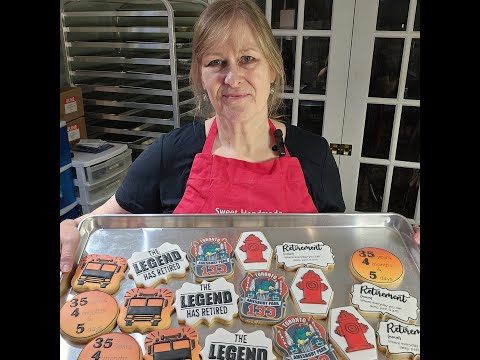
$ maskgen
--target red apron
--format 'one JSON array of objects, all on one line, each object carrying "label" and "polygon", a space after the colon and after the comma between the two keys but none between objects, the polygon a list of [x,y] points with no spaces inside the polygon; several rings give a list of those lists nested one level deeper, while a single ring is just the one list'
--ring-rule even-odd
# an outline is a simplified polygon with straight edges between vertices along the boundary
[{"label": "red apron", "polygon": [[[308,192],[302,170],[298,159],[290,156],[286,148],[286,155],[268,161],[256,163],[213,155],[211,153],[217,132],[217,126],[216,119],[214,119],[202,151],[195,156],[187,183],[185,192],[173,214],[193,214],[204,213],[208,214],[277,213],[314,213],[318,212]],[[269,124],[272,138],[275,130],[273,123],[269,119]]]}]

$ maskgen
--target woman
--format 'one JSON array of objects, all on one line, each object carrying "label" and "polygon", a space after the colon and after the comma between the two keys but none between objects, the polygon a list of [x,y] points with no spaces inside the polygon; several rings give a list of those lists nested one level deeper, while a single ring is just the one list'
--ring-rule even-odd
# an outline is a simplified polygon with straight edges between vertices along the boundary
[{"label": "woman", "polygon": [[[190,82],[197,99],[208,98],[213,115],[203,123],[197,122],[172,131],[160,138],[139,156],[130,168],[127,176],[114,196],[91,214],[159,213],[286,213],[344,212],[345,208],[338,169],[325,138],[271,119],[280,102],[278,95],[284,84],[284,70],[281,55],[270,28],[261,10],[251,0],[217,0],[202,13],[194,29]],[[79,237],[77,226],[84,216],[74,220],[66,220],[61,223],[61,271],[70,271]]]}]

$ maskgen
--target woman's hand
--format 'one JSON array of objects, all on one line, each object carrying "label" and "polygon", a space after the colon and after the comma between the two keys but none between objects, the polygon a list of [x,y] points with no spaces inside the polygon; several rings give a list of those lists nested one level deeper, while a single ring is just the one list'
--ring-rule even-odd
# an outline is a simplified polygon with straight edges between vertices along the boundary
[{"label": "woman's hand", "polygon": [[66,219],[60,223],[60,270],[65,273],[71,271],[74,261],[74,257],[80,238],[80,234],[77,225],[76,221],[71,219]]},{"label": "woman's hand", "polygon": [[414,232],[413,239],[416,244],[420,246],[420,227],[418,225],[414,225],[413,228]]}]

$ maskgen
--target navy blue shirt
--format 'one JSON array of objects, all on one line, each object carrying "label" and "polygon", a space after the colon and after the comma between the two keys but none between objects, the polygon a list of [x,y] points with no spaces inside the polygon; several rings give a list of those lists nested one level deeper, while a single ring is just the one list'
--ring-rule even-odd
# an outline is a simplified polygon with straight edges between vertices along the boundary
[{"label": "navy blue shirt", "polygon": [[[195,121],[180,128],[173,130],[159,138],[140,154],[130,167],[126,176],[116,193],[116,200],[122,208],[132,213],[142,214],[165,213],[172,213],[180,201],[186,188],[186,184],[195,155],[201,152],[206,139],[204,122]],[[285,144],[291,156],[298,158],[304,174],[308,191],[316,207],[319,212],[345,212],[345,206],[342,195],[339,171],[326,139],[318,135],[286,123]]]}]

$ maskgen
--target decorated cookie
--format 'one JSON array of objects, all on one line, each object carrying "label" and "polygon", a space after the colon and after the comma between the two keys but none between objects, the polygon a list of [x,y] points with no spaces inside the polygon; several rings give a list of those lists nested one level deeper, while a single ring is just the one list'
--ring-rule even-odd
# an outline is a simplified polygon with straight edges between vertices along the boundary
[{"label": "decorated cookie", "polygon": [[234,254],[232,246],[228,242],[226,238],[210,237],[199,240],[193,241],[190,250],[189,260],[191,261],[192,270],[196,281],[200,282],[204,280],[213,280],[222,277],[228,279],[233,275],[234,267]]},{"label": "decorated cookie", "polygon": [[381,351],[386,353],[387,357],[394,359],[405,359],[420,360],[420,327],[415,325],[405,324],[391,319],[387,321],[381,321],[378,326],[377,337],[378,346]]},{"label": "decorated cookie", "polygon": [[291,285],[290,290],[291,294],[300,313],[311,315],[316,318],[321,319],[326,318],[333,298],[334,293],[332,288],[321,269],[307,268],[302,267],[298,269],[295,277]]},{"label": "decorated cookie", "polygon": [[333,345],[336,351],[343,357],[348,360],[377,360],[377,354],[375,332],[371,326],[357,311],[353,306],[331,308],[328,319],[328,324],[329,340]]},{"label": "decorated cookie", "polygon": [[147,288],[143,289],[135,288],[128,291],[124,297],[123,303],[120,307],[120,312],[117,321],[118,327],[124,332],[129,333],[137,331],[143,334],[150,331],[164,329],[168,328],[172,322],[170,316],[173,311],[173,305],[174,293],[170,290],[166,288],[157,288],[159,289]]},{"label": "decorated cookie", "polygon": [[177,319],[180,324],[185,324],[189,326],[194,326],[203,323],[209,326],[216,321],[223,323],[231,323],[233,318],[238,315],[238,296],[235,292],[234,285],[223,278],[220,278],[212,282],[204,281],[200,284],[184,283],[180,289],[176,291],[175,296],[176,300],[174,305],[177,315]]},{"label": "decorated cookie", "polygon": [[262,232],[258,231],[252,231],[250,232],[243,232],[240,236],[235,249],[235,255],[240,265],[246,271],[254,271],[269,270],[271,259],[273,251],[271,246]]},{"label": "decorated cookie", "polygon": [[199,353],[201,349],[198,340],[198,335],[194,328],[188,326],[184,326],[179,328],[173,328],[166,330],[156,330],[146,335],[145,342],[145,351],[144,360],[199,360]]},{"label": "decorated cookie", "polygon": [[365,282],[361,284],[352,285],[351,300],[352,305],[355,306],[362,315],[366,316],[370,315],[379,317],[383,320],[394,319],[413,324],[417,321],[419,309],[417,305],[418,301],[406,291],[397,291],[385,289],[369,283]]},{"label": "decorated cookie", "polygon": [[285,317],[286,305],[286,300],[288,296],[288,288],[284,280],[283,276],[267,271],[260,271],[252,273],[248,273],[242,281],[240,285],[239,316],[242,321],[247,322],[265,324],[270,324],[279,322]]},{"label": "decorated cookie", "polygon": [[276,351],[283,355],[285,360],[332,360],[337,359],[332,347],[327,341],[327,335],[324,328],[310,316],[304,316],[294,315],[286,318],[280,323],[273,327],[274,345]]},{"label": "decorated cookie", "polygon": [[207,360],[275,360],[276,358],[272,350],[272,341],[266,337],[263,331],[259,330],[250,333],[246,333],[240,330],[236,333],[232,333],[221,328],[219,328],[212,334],[206,336],[205,345],[201,352],[202,359]]},{"label": "decorated cookie", "polygon": [[393,254],[383,249],[370,247],[365,247],[355,251],[350,260],[350,269],[354,277],[361,281],[366,281],[378,285],[394,285],[401,281],[404,275],[404,267],[400,260]]},{"label": "decorated cookie", "polygon": [[115,257],[107,255],[102,255],[92,254],[83,258],[81,262],[72,278],[71,283],[72,288],[78,293],[83,291],[98,290],[111,294],[117,292],[120,286],[120,282],[124,279],[124,275],[127,268],[127,260],[123,257],[119,256]]},{"label": "decorated cookie", "polygon": [[143,354],[139,345],[135,339],[129,335],[116,332],[114,333],[109,333],[95,338],[88,343],[81,352],[77,360],[108,359],[139,360],[143,360]]},{"label": "decorated cookie", "polygon": [[144,252],[134,252],[128,260],[128,264],[130,268],[128,276],[134,280],[137,287],[147,288],[150,287],[154,288],[161,283],[168,283],[171,277],[184,277],[189,266],[188,262],[186,258],[186,253],[182,251],[178,245],[165,242],[159,247],[150,249]]},{"label": "decorated cookie", "polygon": [[281,245],[277,245],[275,250],[276,252],[277,262],[279,266],[283,266],[288,271],[292,271],[299,267],[314,267],[326,270],[330,269],[334,267],[334,256],[329,245],[325,245],[321,242],[305,243],[300,244],[296,243],[286,242]]},{"label": "decorated cookie", "polygon": [[109,294],[99,291],[89,291],[78,294],[64,304],[60,311],[60,326],[61,334],[68,340],[79,343],[86,343],[94,338],[114,330],[119,310],[116,300]]}]

